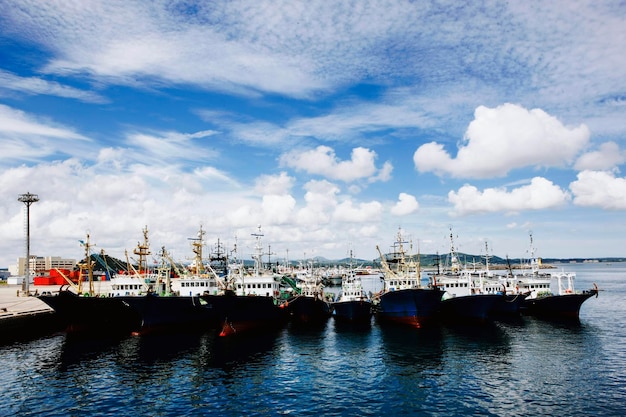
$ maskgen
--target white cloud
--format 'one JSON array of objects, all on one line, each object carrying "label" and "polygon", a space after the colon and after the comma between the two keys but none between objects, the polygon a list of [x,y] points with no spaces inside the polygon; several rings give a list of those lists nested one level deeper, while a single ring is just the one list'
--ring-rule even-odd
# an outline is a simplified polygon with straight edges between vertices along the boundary
[{"label": "white cloud", "polygon": [[136,155],[138,159],[153,158],[162,161],[180,160],[195,161],[204,161],[208,159],[214,159],[218,154],[216,151],[203,146],[199,139],[205,138],[213,135],[217,132],[211,131],[201,131],[188,134],[170,131],[150,135],[145,133],[128,133],[127,140],[128,145],[137,149]]},{"label": "white cloud", "polygon": [[391,166],[387,163],[380,171],[375,167],[376,152],[362,147],[353,148],[350,161],[341,161],[337,158],[333,149],[326,146],[320,146],[315,149],[307,151],[302,151],[296,150],[283,154],[280,158],[281,165],[293,168],[297,171],[304,171],[310,174],[313,174],[340,181],[349,182],[365,178],[375,178],[383,180],[388,179]]},{"label": "white cloud", "polygon": [[236,179],[229,175],[229,174],[211,166],[202,166],[194,169],[193,174],[199,179],[203,181],[207,181],[211,182],[213,187],[215,187],[217,183],[225,184],[227,187],[231,187],[236,189],[240,189],[242,187]]},{"label": "white cloud", "polygon": [[529,166],[536,167],[566,167],[588,142],[590,134],[585,124],[569,129],[554,117],[539,109],[527,110],[515,104],[505,104],[492,109],[480,105],[475,112],[475,118],[469,125],[464,138],[464,143],[459,146],[456,158],[452,158],[442,145],[433,142],[419,147],[414,154],[414,161],[416,169],[421,172],[433,172],[439,175],[449,175],[453,177],[486,178],[497,176],[504,176],[512,170]]},{"label": "white cloud", "polygon": [[[56,54],[46,69],[62,74],[73,73],[90,75],[111,82],[132,84],[155,78],[167,82],[202,85],[209,88],[254,93],[267,91],[299,96],[312,96],[315,92],[361,80],[381,80],[386,85],[410,75],[428,84],[455,84],[460,91],[469,83],[499,84],[507,88],[508,95],[518,93],[521,87],[530,87],[534,94],[538,89],[556,103],[564,103],[566,98],[596,97],[620,83],[624,76],[614,69],[623,65],[621,43],[610,41],[623,38],[623,21],[619,4],[611,5],[546,3],[532,8],[516,3],[485,9],[471,3],[458,7],[414,4],[408,5],[385,1],[367,3],[345,2],[328,7],[327,2],[311,0],[303,4],[258,1],[251,5],[245,2],[214,2],[187,7],[169,2],[73,2],[25,1],[3,10],[3,24],[31,42],[37,42]],[[593,63],[581,70],[580,62]]]},{"label": "white cloud", "polygon": [[296,205],[296,200],[290,195],[281,195],[274,194],[263,196],[263,200],[262,205],[264,217],[263,219],[263,223],[273,225],[286,223],[292,220],[291,217]]},{"label": "white cloud", "polygon": [[576,162],[574,168],[581,171],[588,170],[597,171],[610,169],[626,162],[626,152],[620,150],[619,145],[614,142],[605,142],[600,145],[598,150],[586,153],[580,156]]},{"label": "white cloud", "polygon": [[298,211],[297,217],[297,221],[302,224],[327,224],[331,219],[331,214],[337,204],[337,196],[341,190],[337,186],[325,180],[318,181],[312,180],[307,183],[304,187],[307,191],[304,197],[306,205]]},{"label": "white cloud", "polygon": [[40,117],[0,104],[0,140],[2,144],[2,151],[0,159],[13,165],[22,161],[33,161],[60,154],[71,155],[89,154],[84,150],[91,142],[88,138],[69,128]]},{"label": "white cloud", "polygon": [[399,216],[404,216],[416,212],[419,208],[419,204],[414,196],[404,193],[400,193],[398,200],[394,206],[390,210],[392,215]]},{"label": "white cloud", "polygon": [[286,172],[282,172],[278,175],[263,175],[256,179],[255,184],[255,189],[259,194],[266,195],[282,195],[289,194],[295,182],[295,178],[291,177]]},{"label": "white cloud", "polygon": [[542,177],[534,177],[529,184],[509,191],[505,188],[488,188],[481,192],[475,186],[465,185],[456,192],[451,190],[448,194],[448,201],[454,205],[454,215],[460,215],[495,212],[516,212],[528,210],[536,210],[554,208],[565,205],[570,199],[570,195],[552,182]]},{"label": "white cloud", "polygon": [[616,177],[612,172],[602,171],[591,171],[587,170],[579,173],[576,180],[570,184],[570,189],[574,196],[574,204],[579,206],[590,207],[597,207],[609,210],[622,210],[626,209],[626,178]]},{"label": "white cloud", "polygon": [[20,135],[23,137],[38,137],[77,140],[86,140],[87,138],[63,126],[54,126],[52,122],[46,121],[22,111],[0,104],[0,134],[4,136],[11,136]]},{"label": "white cloud", "polygon": [[383,165],[383,167],[381,168],[376,176],[369,179],[370,184],[371,183],[381,181],[381,182],[385,182],[390,181],[392,177],[391,174],[393,170],[393,166],[390,161],[386,161]]},{"label": "white cloud", "polygon": [[6,71],[0,70],[0,90],[12,90],[28,94],[35,94],[56,96],[60,97],[71,98],[90,103],[104,103],[108,100],[96,93],[90,91],[86,91],[63,85],[53,81],[48,81],[41,78],[33,77],[21,77]]},{"label": "white cloud", "polygon": [[376,201],[361,203],[355,206],[352,201],[348,200],[337,205],[337,206],[333,215],[333,219],[340,222],[354,222],[358,223],[378,220],[382,212],[382,204]]},{"label": "white cloud", "polygon": [[360,138],[370,132],[377,132],[392,128],[412,128],[430,126],[432,122],[423,111],[423,103],[416,102],[413,92],[402,90],[392,90],[387,96],[382,98],[385,103],[356,102],[349,102],[343,103],[331,113],[316,117],[296,119],[287,124],[286,128],[291,135],[304,137],[313,136],[329,140],[344,140],[348,138]]}]

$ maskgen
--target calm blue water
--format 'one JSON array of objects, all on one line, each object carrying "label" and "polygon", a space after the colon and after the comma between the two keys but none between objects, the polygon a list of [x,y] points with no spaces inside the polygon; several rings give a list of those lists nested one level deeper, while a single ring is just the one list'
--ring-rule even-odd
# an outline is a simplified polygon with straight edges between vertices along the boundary
[{"label": "calm blue water", "polygon": [[268,337],[236,340],[217,339],[210,334],[194,335],[183,334],[125,338],[116,340],[76,338],[61,334],[0,347],[0,416],[98,416],[145,415],[155,416],[240,415],[530,415],[626,415],[626,264],[567,266],[578,273],[577,288],[587,289],[596,281],[604,292],[582,305],[580,325],[564,325],[529,318],[477,327],[437,328],[428,331],[381,327],[374,321],[366,328],[339,327],[332,319],[324,327],[306,330],[288,327]]}]

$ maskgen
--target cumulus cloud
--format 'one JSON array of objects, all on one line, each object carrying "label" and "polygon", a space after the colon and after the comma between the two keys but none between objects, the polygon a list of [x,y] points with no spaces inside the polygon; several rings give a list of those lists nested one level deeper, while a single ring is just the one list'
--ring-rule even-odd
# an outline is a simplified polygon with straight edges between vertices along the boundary
[{"label": "cumulus cloud", "polygon": [[378,219],[382,212],[382,204],[376,201],[361,203],[355,206],[352,201],[348,200],[338,204],[333,215],[333,219],[342,222],[354,222],[358,223],[363,222],[374,221]]},{"label": "cumulus cloud", "polygon": [[626,178],[620,177],[615,177],[614,173],[606,171],[591,171],[587,170],[577,174],[577,180],[570,184],[570,189],[574,196],[573,202],[575,205],[587,207],[597,207],[610,210],[622,210],[626,209]]},{"label": "cumulus cloud", "polygon": [[398,200],[395,205],[390,209],[392,215],[399,216],[404,216],[416,212],[419,208],[419,204],[415,197],[409,194],[405,193],[400,193]]},{"label": "cumulus cloud", "polygon": [[495,212],[516,212],[528,210],[538,210],[558,207],[567,203],[571,198],[568,192],[563,190],[552,182],[542,177],[534,177],[529,184],[509,191],[505,188],[488,188],[481,192],[476,186],[465,185],[456,192],[451,190],[448,194],[448,201],[454,205],[454,215],[460,215]]},{"label": "cumulus cloud", "polygon": [[255,180],[255,190],[262,195],[282,195],[289,194],[296,178],[290,177],[286,172],[282,172],[278,175],[262,175]]},{"label": "cumulus cloud", "polygon": [[393,166],[390,161],[386,161],[383,165],[383,167],[379,170],[377,175],[373,177],[372,177],[368,180],[370,183],[377,182],[388,182],[392,178],[391,174],[393,170]]},{"label": "cumulus cloud", "polygon": [[262,207],[264,215],[264,222],[271,224],[283,224],[289,222],[293,211],[296,205],[296,200],[290,195],[283,194],[283,195],[272,194],[263,196]]},{"label": "cumulus cloud", "polygon": [[332,212],[338,203],[337,199],[340,189],[335,185],[325,180],[311,180],[304,187],[306,191],[304,198],[306,205],[300,209],[297,215],[298,222],[305,224],[324,224],[330,221]]},{"label": "cumulus cloud", "polygon": [[540,109],[527,110],[520,106],[512,104],[505,104],[492,109],[481,105],[475,111],[475,117],[468,127],[463,142],[459,147],[456,158],[451,157],[441,144],[433,142],[420,146],[414,154],[414,165],[419,172],[433,172],[439,176],[448,175],[454,177],[484,178],[505,176],[511,170],[528,166],[537,167],[563,167],[570,163],[587,143],[590,135],[589,129],[584,125],[570,128],[563,125],[559,120]]},{"label": "cumulus cloud", "polygon": [[613,142],[605,142],[599,146],[598,150],[586,153],[580,156],[576,162],[574,168],[581,171],[588,170],[596,171],[607,170],[615,167],[626,162],[626,152],[622,151],[617,143]]},{"label": "cumulus cloud", "polygon": [[326,146],[320,146],[316,148],[308,151],[300,151],[296,150],[283,154],[280,158],[281,165],[293,168],[297,171],[304,171],[308,173],[322,176],[327,178],[346,182],[350,182],[365,178],[380,180],[387,180],[390,178],[391,164],[387,162],[380,171],[375,165],[376,152],[365,148],[360,147],[352,149],[351,159],[346,161],[341,161],[337,158],[333,149]]}]

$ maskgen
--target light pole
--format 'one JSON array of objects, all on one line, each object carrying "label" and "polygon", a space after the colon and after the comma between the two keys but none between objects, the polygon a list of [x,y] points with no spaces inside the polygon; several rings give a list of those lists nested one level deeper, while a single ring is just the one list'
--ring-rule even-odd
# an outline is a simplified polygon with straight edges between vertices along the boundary
[{"label": "light pole", "polygon": [[37,195],[26,192],[28,193],[19,195],[18,200],[19,201],[24,203],[26,207],[26,253],[25,272],[25,276],[22,287],[23,292],[26,296],[30,295],[29,291],[30,269],[30,219],[29,213],[30,205],[35,202],[39,201],[39,197]]}]

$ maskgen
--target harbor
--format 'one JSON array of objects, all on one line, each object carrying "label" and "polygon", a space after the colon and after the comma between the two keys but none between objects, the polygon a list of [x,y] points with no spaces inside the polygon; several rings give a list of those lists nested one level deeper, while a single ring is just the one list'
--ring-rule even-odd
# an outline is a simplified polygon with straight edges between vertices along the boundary
[{"label": "harbor", "polygon": [[[392,411],[397,415],[549,415],[624,415],[626,358],[622,344],[626,334],[623,326],[626,267],[622,264],[604,265],[575,265],[580,285],[586,287],[597,280],[605,291],[582,307],[579,322],[562,323],[528,316],[476,325],[444,325],[421,329],[383,325],[374,318],[366,324],[351,325],[332,319],[318,326],[301,327],[292,323],[265,334],[238,338],[221,338],[214,331],[176,332],[138,336],[76,335],[59,330],[0,346],[0,366],[4,383],[0,407],[8,415],[46,414],[51,416],[96,414],[107,415],[156,413],[163,416],[188,415],[345,415],[349,416],[380,415]],[[16,287],[1,287],[2,303],[15,311],[42,307],[34,297],[16,297]]]},{"label": "harbor", "polygon": [[444,264],[437,264],[436,271],[422,271],[419,260],[405,249],[406,243],[399,228],[392,253],[383,254],[379,249],[381,269],[353,267],[351,255],[348,267],[316,268],[301,263],[299,267],[265,263],[260,225],[255,237],[254,265],[248,268],[234,256],[230,258],[218,242],[218,250],[205,259],[203,254],[205,232],[201,227],[196,238],[192,239],[193,261],[188,265],[176,264],[163,246],[159,261],[153,268],[147,263],[150,250],[148,227],[143,228],[143,241],[138,242],[133,252],[138,258],[135,264],[93,253],[89,234],[83,242],[84,257],[72,271],[55,268],[33,278],[33,292],[29,283],[5,284],[0,310],[4,315],[0,324],[7,340],[60,329],[70,333],[141,335],[172,330],[206,331],[214,328],[221,337],[239,337],[244,333],[256,334],[282,328],[289,322],[304,326],[325,324],[332,316],[336,321],[357,324],[371,323],[372,317],[386,325],[400,325],[416,329],[434,327],[441,324],[482,324],[493,320],[516,318],[523,314],[540,316],[552,320],[578,321],[582,303],[593,297],[598,298],[600,290],[595,282],[592,289],[576,289],[574,282],[576,274],[564,271],[542,272],[540,259],[536,257],[531,234],[527,271],[509,271],[506,276],[491,272],[488,255],[483,264],[461,262],[450,231],[450,251]]}]

